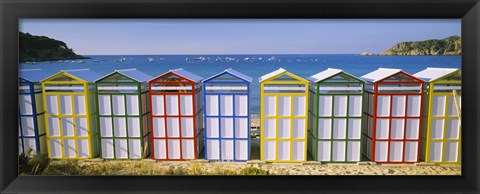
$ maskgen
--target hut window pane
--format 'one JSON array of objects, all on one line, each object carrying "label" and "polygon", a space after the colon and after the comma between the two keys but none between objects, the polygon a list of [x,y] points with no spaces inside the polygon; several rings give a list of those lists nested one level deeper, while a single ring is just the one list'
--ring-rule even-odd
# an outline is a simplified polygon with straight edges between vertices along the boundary
[{"label": "hut window pane", "polygon": [[400,162],[402,161],[403,151],[403,142],[390,142],[390,161],[395,162]]},{"label": "hut window pane", "polygon": [[[390,114],[390,96],[378,96],[377,101],[378,99],[377,106],[377,116],[389,116]],[[395,106],[397,106],[396,104]]]},{"label": "hut window pane", "polygon": [[235,143],[235,159],[238,160],[248,160],[248,141],[246,140],[236,140]]},{"label": "hut window pane", "polygon": [[112,102],[113,110],[113,114],[116,115],[125,115],[125,101],[124,96],[118,95],[113,95],[112,98],[113,104]]},{"label": "hut window pane", "polygon": [[233,96],[231,95],[221,95],[220,98],[220,107],[221,115],[226,116],[232,116],[233,114]]},{"label": "hut window pane", "polygon": [[181,115],[193,115],[193,99],[192,95],[180,95],[180,101]]},{"label": "hut window pane", "polygon": [[128,158],[128,151],[127,153],[128,147],[127,140],[125,139],[116,139],[115,142],[115,150],[116,158],[121,158],[123,159]]},{"label": "hut window pane", "polygon": [[418,148],[418,142],[406,142],[405,149],[405,156],[404,160],[407,162],[417,162]]},{"label": "hut window pane", "polygon": [[447,139],[457,139],[459,138],[459,134],[460,130],[459,131],[460,125],[459,119],[447,119],[446,136]]},{"label": "hut window pane", "polygon": [[347,160],[350,161],[360,161],[360,141],[349,141],[347,144]]},{"label": "hut window pane", "polygon": [[278,137],[281,138],[290,138],[290,119],[279,119],[278,122]]},{"label": "hut window pane", "polygon": [[305,119],[293,119],[293,138],[305,138]]},{"label": "hut window pane", "polygon": [[165,137],[165,122],[164,118],[153,118],[153,133],[154,137]]},{"label": "hut window pane", "polygon": [[236,118],[235,121],[235,137],[238,138],[248,138],[249,132],[248,123],[248,119],[246,118]]},{"label": "hut window pane", "polygon": [[290,160],[290,141],[278,141],[278,160]]},{"label": "hut window pane", "polygon": [[102,115],[111,115],[111,107],[110,96],[108,95],[100,95],[98,96],[99,106],[99,114]]},{"label": "hut window pane", "polygon": [[246,95],[236,95],[235,98],[235,115],[240,116],[248,116],[248,96]]},{"label": "hut window pane", "polygon": [[404,126],[405,120],[403,119],[392,119],[391,122],[392,122],[391,127],[391,139],[403,139],[404,135],[405,128]]},{"label": "hut window pane", "polygon": [[152,95],[152,114],[156,116],[159,115],[164,115],[164,96],[160,95]]},{"label": "hut window pane", "polygon": [[279,110],[278,115],[281,116],[290,116],[291,114],[291,97],[289,96],[279,96],[278,99],[279,100],[278,105]]},{"label": "hut window pane", "polygon": [[442,148],[443,143],[441,142],[431,142],[430,145],[429,155],[430,157],[430,161],[435,162],[441,162],[442,158]]},{"label": "hut window pane", "polygon": [[55,158],[59,158],[62,157],[62,147],[61,140],[56,138],[50,138],[50,153],[51,157]]},{"label": "hut window pane", "polygon": [[71,96],[60,96],[60,106],[61,108],[60,113],[63,114],[72,114],[72,101]]},{"label": "hut window pane", "polygon": [[194,151],[194,141],[192,140],[182,140],[182,158],[185,159],[194,159],[195,156]]},{"label": "hut window pane", "polygon": [[21,124],[22,126],[23,136],[34,136],[35,134],[35,128],[34,121],[33,117],[21,117]]},{"label": "hut window pane", "polygon": [[217,95],[207,95],[206,98],[206,115],[218,115],[218,112],[219,100]]},{"label": "hut window pane", "polygon": [[349,107],[348,113],[349,111],[349,116],[356,117],[360,117],[362,114],[362,96],[352,95],[353,96],[349,96],[349,104],[348,109]]},{"label": "hut window pane", "polygon": [[264,114],[267,116],[275,116],[276,114],[276,97],[274,96],[265,96],[264,99]]},{"label": "hut window pane", "polygon": [[100,125],[101,137],[111,137],[113,136],[112,129],[112,118],[108,117],[100,117]]},{"label": "hut window pane", "polygon": [[319,112],[319,116],[331,116],[332,114],[332,96],[319,96],[319,106],[318,104]]},{"label": "hut window pane", "polygon": [[181,150],[180,149],[180,140],[168,140],[168,155],[169,159],[180,159]]},{"label": "hut window pane", "polygon": [[135,159],[140,159],[141,157],[142,151],[141,147],[141,143],[140,139],[130,139],[128,140],[129,146],[129,157]]},{"label": "hut window pane", "polygon": [[389,119],[377,119],[376,126],[376,138],[379,139],[388,139],[389,135]]},{"label": "hut window pane", "polygon": [[[75,114],[85,115],[86,113],[86,108],[87,106],[85,102],[85,96],[74,96],[74,104]],[[90,104],[93,104],[93,101],[91,101],[92,103]],[[91,111],[94,112],[94,110]]]},{"label": "hut window pane", "polygon": [[206,130],[207,128],[206,134],[207,138],[218,138],[219,136],[219,119],[217,118],[207,118],[206,121]]},{"label": "hut window pane", "polygon": [[305,142],[303,141],[293,141],[292,144],[292,160],[304,160],[304,156],[305,150],[304,145],[305,147]]},{"label": "hut window pane", "polygon": [[332,123],[331,119],[319,119],[318,122],[318,138],[321,139],[330,139],[331,137],[331,130]]},{"label": "hut window pane", "polygon": [[207,140],[207,149],[208,147],[207,154],[208,159],[219,159],[219,140]]},{"label": "hut window pane", "polygon": [[224,138],[233,138],[233,122],[233,118],[221,118],[221,137]]},{"label": "hut window pane", "polygon": [[345,150],[346,152],[345,146],[346,142],[344,141],[333,141],[332,146],[332,160],[335,161],[345,161]]},{"label": "hut window pane", "polygon": [[88,132],[87,119],[85,118],[76,118],[76,124],[77,136],[81,136],[86,137],[88,136]]},{"label": "hut window pane", "polygon": [[306,110],[305,110],[307,105],[306,104],[306,97],[304,96],[295,96],[294,99],[294,116],[305,116],[305,114]]},{"label": "hut window pane", "polygon": [[27,151],[31,149],[33,154],[37,152],[37,148],[35,138],[23,138],[24,144],[25,142],[24,147],[26,153]]},{"label": "hut window pane", "polygon": [[388,155],[388,142],[380,141],[378,142],[374,142],[376,143],[375,154],[375,160],[378,161],[387,161]]},{"label": "hut window pane", "polygon": [[[458,116],[457,105],[455,103],[455,99],[452,94],[452,96],[448,96],[448,116]],[[459,98],[457,99],[458,103],[458,109],[460,109],[460,96],[458,96]]]},{"label": "hut window pane", "polygon": [[408,96],[408,107],[407,112],[408,116],[420,116],[420,101],[421,97],[419,96]]},{"label": "hut window pane", "polygon": [[63,136],[74,136],[74,132],[75,128],[74,125],[73,118],[62,118],[62,126]]},{"label": "hut window pane", "polygon": [[140,130],[140,119],[138,118],[128,118],[128,136],[131,137],[141,137]]},{"label": "hut window pane", "polygon": [[180,133],[179,124],[179,119],[177,118],[167,118],[167,136],[170,137],[179,137]]},{"label": "hut window pane", "polygon": [[276,141],[268,140],[269,141],[264,141],[264,159],[267,160],[275,160],[276,154],[276,145],[275,147]]},{"label": "hut window pane", "polygon": [[78,156],[80,158],[88,158],[90,154],[89,155],[89,150],[88,139],[77,139]]},{"label": "hut window pane", "polygon": [[221,143],[221,159],[224,160],[233,160],[234,158],[233,153],[234,155],[233,148],[233,140],[222,140]]},{"label": "hut window pane", "polygon": [[181,118],[182,137],[194,137],[193,122],[193,118]]},{"label": "hut window pane", "polygon": [[33,107],[32,100],[30,95],[19,95],[19,102],[20,110],[20,114],[24,115],[28,115],[33,114]]},{"label": "hut window pane", "polygon": [[444,158],[445,162],[457,162],[458,148],[458,142],[446,142],[445,145],[445,154]]},{"label": "hut window pane", "polygon": [[395,106],[392,106],[392,116],[405,116],[405,104],[406,96],[392,96],[392,104]]},{"label": "hut window pane", "polygon": [[60,126],[59,119],[57,118],[53,118],[49,117],[48,119],[49,135],[50,136],[60,136]]},{"label": "hut window pane", "polygon": [[336,139],[345,139],[346,137],[346,119],[334,119],[333,132],[333,138]]},{"label": "hut window pane", "polygon": [[445,106],[446,96],[433,96],[432,103],[432,116],[444,116],[445,110]]},{"label": "hut window pane", "polygon": [[137,95],[128,95],[126,96],[127,104],[127,114],[130,115],[140,115],[139,100]]},{"label": "hut window pane", "polygon": [[103,139],[101,140],[102,148],[102,158],[114,158],[114,150],[113,139]]},{"label": "hut window pane", "polygon": [[276,119],[264,119],[265,132],[264,133],[265,138],[275,138],[276,136]]},{"label": "hut window pane", "polygon": [[58,114],[58,109],[57,96],[47,96],[46,102],[47,106],[47,113],[50,114]]},{"label": "hut window pane", "polygon": [[166,159],[166,140],[161,139],[157,140],[159,139],[155,140],[154,141],[155,158],[157,159]]},{"label": "hut window pane", "polygon": [[418,139],[419,137],[419,119],[407,119],[406,134],[406,139]]},{"label": "hut window pane", "polygon": [[126,122],[125,118],[114,118],[114,133],[115,137],[126,137],[127,134],[126,129]]},{"label": "hut window pane", "polygon": [[330,161],[331,141],[319,141],[318,144],[318,160],[321,161]]},{"label": "hut window pane", "polygon": [[178,96],[176,95],[167,95],[166,98],[166,104],[165,104],[167,108],[166,109],[166,114],[169,115],[177,115],[179,114],[178,110],[179,106],[178,101]]},{"label": "hut window pane", "polygon": [[348,139],[360,139],[361,131],[361,121],[363,121],[359,118],[360,119],[350,119],[352,118],[348,119]]},{"label": "hut window pane", "polygon": [[444,123],[444,119],[432,119],[431,122],[431,133],[430,135],[432,139],[443,139]]},{"label": "hut window pane", "polygon": [[335,96],[334,99],[334,116],[346,116],[347,114],[347,96]]},{"label": "hut window pane", "polygon": [[69,158],[74,158],[76,157],[75,140],[73,139],[64,139],[63,141],[64,153],[64,157]]}]

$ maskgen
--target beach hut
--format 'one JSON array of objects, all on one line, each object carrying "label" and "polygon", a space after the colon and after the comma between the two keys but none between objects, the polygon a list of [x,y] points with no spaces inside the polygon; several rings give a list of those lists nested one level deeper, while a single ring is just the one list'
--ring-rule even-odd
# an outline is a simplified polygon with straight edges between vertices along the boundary
[{"label": "beach hut", "polygon": [[233,161],[246,161],[250,159],[250,127],[249,102],[250,98],[249,94],[252,78],[232,69],[228,69],[224,71],[204,80],[203,83],[204,105],[205,109],[204,113],[205,133],[205,159],[210,160]]},{"label": "beach hut", "polygon": [[47,153],[46,140],[46,136],[44,120],[44,112],[42,96],[42,91],[40,81],[48,77],[49,75],[40,69],[26,69],[19,71],[19,106],[19,129],[18,133],[19,143],[19,154],[23,153],[28,154]]},{"label": "beach hut", "polygon": [[98,113],[97,127],[100,131],[101,157],[105,159],[140,159],[150,154],[150,148],[148,143],[150,140],[148,93],[148,86],[147,81],[154,77],[136,69],[124,69],[114,71],[98,79],[95,83],[97,94],[97,107]]},{"label": "beach hut", "polygon": [[461,70],[453,68],[428,68],[413,75],[424,80],[426,84],[424,99],[424,108],[422,112],[423,125],[422,129],[421,146],[421,159],[426,162],[443,163],[461,163]]},{"label": "beach hut", "polygon": [[96,124],[96,117],[97,113],[95,104],[95,90],[94,81],[101,77],[101,75],[89,69],[79,69],[75,70],[63,70],[49,77],[42,81],[43,101],[45,111],[45,124],[47,131],[47,139],[48,155],[50,158],[69,159],[83,159],[96,157],[99,153],[99,147],[98,143],[99,137],[99,131]]},{"label": "beach hut", "polygon": [[361,132],[363,108],[364,81],[339,69],[330,68],[307,78],[311,82],[309,92],[309,104],[308,149],[314,160],[324,162],[357,162],[361,160]]},{"label": "beach hut", "polygon": [[297,162],[306,161],[307,157],[307,116],[308,88],[309,84],[308,81],[281,68],[259,78],[260,83],[261,121],[261,148],[260,150],[261,160],[271,162]]},{"label": "beach hut", "polygon": [[364,136],[364,154],[366,158],[374,162],[383,163],[412,163],[419,162],[421,116],[422,106],[422,97],[424,81],[409,74],[400,69],[380,68],[379,69],[360,77],[366,81],[365,102],[365,124],[362,132]]},{"label": "beach hut", "polygon": [[203,120],[202,115],[203,107],[200,81],[204,78],[182,69],[173,69],[149,81],[149,93],[151,105],[151,124],[153,132],[152,141],[152,155],[153,159],[162,160],[184,160],[197,159],[198,155],[203,148],[204,141],[203,130]]}]

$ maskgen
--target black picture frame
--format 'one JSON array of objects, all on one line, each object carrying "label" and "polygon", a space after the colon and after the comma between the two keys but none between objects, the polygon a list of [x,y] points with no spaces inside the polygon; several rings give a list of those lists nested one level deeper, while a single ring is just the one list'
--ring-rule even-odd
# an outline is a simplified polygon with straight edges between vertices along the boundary
[{"label": "black picture frame", "polygon": [[[255,192],[295,193],[341,192],[348,193],[363,192],[367,193],[388,192],[479,193],[479,117],[480,109],[478,104],[480,83],[480,4],[478,0],[301,0],[245,0],[241,1],[229,0],[146,0],[139,1],[131,0],[36,0],[0,0],[1,42],[0,53],[0,193],[24,193],[37,192],[42,193],[93,192],[132,193],[136,192],[183,193]],[[229,176],[63,176],[18,176],[17,151],[18,68],[18,23],[20,18],[253,18],[387,18],[416,18],[420,19],[437,18],[455,18],[462,19],[462,64],[463,80],[462,141],[462,176]]]}]

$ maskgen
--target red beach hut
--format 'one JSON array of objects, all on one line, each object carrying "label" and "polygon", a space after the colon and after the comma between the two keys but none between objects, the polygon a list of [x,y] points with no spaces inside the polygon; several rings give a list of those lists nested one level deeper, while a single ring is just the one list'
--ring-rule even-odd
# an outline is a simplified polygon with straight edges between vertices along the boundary
[{"label": "red beach hut", "polygon": [[198,155],[203,148],[204,139],[203,138],[203,127],[201,91],[201,85],[200,81],[204,78],[182,69],[175,69],[167,72],[149,81],[150,112],[152,131],[152,158],[158,160],[187,160],[196,159]]},{"label": "red beach hut", "polygon": [[424,81],[409,74],[399,69],[380,68],[361,77],[367,82],[365,94],[365,126],[362,133],[364,136],[364,146],[363,155],[368,159],[374,162],[383,163],[412,163],[419,162],[421,116],[423,99],[422,94],[424,85]]}]

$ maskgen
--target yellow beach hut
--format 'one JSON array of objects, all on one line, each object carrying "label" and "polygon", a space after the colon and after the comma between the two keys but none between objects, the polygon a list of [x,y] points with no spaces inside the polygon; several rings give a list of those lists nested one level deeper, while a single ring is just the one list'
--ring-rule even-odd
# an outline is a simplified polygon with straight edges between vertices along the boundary
[{"label": "yellow beach hut", "polygon": [[423,79],[426,83],[425,95],[423,104],[428,107],[424,107],[422,114],[423,125],[422,129],[421,150],[421,160],[434,163],[461,163],[461,70],[454,68],[428,68],[413,75],[414,76]]},{"label": "yellow beach hut", "polygon": [[84,159],[96,157],[99,153],[98,141],[99,131],[95,124],[97,112],[95,108],[95,87],[93,82],[102,76],[101,75],[89,69],[78,69],[74,70],[63,70],[49,77],[42,81],[43,102],[45,111],[45,123],[46,127],[48,155],[50,158],[65,159]]},{"label": "yellow beach hut", "polygon": [[289,72],[281,68],[259,78],[260,84],[261,100],[260,98],[261,106],[261,135],[260,133],[261,141],[261,160],[269,162],[297,162],[306,161],[307,157],[307,113],[308,91],[309,84],[307,80],[300,77]]}]

